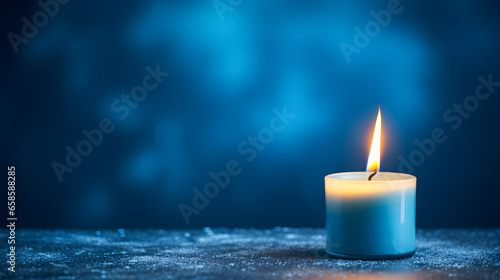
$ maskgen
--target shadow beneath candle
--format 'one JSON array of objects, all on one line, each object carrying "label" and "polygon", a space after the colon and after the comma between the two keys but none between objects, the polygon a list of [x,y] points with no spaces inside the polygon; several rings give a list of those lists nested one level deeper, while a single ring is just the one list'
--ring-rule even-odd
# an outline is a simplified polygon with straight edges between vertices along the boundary
[{"label": "shadow beneath candle", "polygon": [[301,278],[303,279],[312,280],[319,279],[326,280],[345,279],[356,280],[360,279],[367,280],[391,280],[402,279],[406,280],[427,279],[445,279],[442,275],[432,272],[370,272],[348,271],[322,271],[320,275],[315,273]]},{"label": "shadow beneath candle", "polygon": [[408,259],[412,257],[405,258],[391,259],[384,260],[386,259],[367,259],[363,260],[351,259],[346,259],[332,256],[327,253],[324,248],[320,247],[319,248],[299,249],[288,249],[268,250],[263,253],[258,254],[261,256],[276,258],[295,258],[313,260],[311,259],[326,260],[330,260],[334,261],[336,260],[340,261],[355,263],[363,262],[366,263],[379,262],[377,263],[395,261]]},{"label": "shadow beneath candle", "polygon": [[319,259],[317,260],[324,259],[335,259],[327,254],[324,248],[311,248],[309,249],[287,249],[267,250],[264,252],[258,254],[259,256],[266,257],[281,259],[285,258],[290,259],[305,259],[310,260]]}]

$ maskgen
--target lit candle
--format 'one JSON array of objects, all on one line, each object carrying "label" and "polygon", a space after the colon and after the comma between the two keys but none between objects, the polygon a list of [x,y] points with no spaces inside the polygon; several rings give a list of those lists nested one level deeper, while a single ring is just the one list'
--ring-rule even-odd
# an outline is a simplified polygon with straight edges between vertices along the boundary
[{"label": "lit candle", "polygon": [[326,252],[337,257],[352,259],[388,259],[413,256],[415,250],[416,177],[406,174],[387,172],[379,172],[380,163],[381,131],[381,115],[379,109],[370,151],[366,172],[352,172],[331,174],[325,177],[326,211]]}]

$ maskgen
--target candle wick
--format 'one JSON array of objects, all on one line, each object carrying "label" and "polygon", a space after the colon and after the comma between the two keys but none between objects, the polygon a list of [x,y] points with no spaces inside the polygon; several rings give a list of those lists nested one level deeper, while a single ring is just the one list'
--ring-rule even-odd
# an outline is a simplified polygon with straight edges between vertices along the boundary
[{"label": "candle wick", "polygon": [[371,174],[368,178],[368,181],[372,181],[370,180],[376,175],[378,171],[375,171],[375,172]]}]

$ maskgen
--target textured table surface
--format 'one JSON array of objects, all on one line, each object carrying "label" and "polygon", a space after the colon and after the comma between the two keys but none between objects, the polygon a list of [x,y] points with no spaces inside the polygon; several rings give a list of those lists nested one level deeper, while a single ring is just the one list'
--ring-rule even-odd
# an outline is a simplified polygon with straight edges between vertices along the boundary
[{"label": "textured table surface", "polygon": [[[274,228],[270,230],[206,228],[202,230],[177,231],[155,230],[17,230],[16,235],[16,273],[7,271],[8,264],[3,260],[0,279],[16,278],[79,279],[269,279],[500,279],[500,229],[470,229],[417,230],[416,254],[408,259],[385,261],[359,261],[335,259],[324,254],[324,229]],[[4,258],[7,252],[6,231],[1,231],[5,245],[2,250]]]}]

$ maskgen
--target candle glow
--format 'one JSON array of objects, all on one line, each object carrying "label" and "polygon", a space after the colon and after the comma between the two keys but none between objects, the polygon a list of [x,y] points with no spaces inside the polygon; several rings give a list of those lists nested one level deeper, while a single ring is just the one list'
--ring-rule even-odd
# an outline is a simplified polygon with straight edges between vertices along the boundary
[{"label": "candle glow", "polygon": [[345,172],[332,174],[325,176],[326,240],[326,253],[336,257],[350,259],[392,259],[412,256],[415,252],[416,177],[407,174],[388,172],[380,172],[381,136],[381,112],[379,107],[367,164],[366,172]]}]

